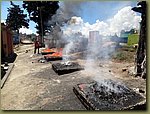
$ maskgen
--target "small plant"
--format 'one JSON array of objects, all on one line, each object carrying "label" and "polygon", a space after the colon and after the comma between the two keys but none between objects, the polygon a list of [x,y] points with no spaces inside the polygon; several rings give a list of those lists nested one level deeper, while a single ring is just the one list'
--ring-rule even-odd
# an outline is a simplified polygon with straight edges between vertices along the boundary
[{"label": "small plant", "polygon": [[128,51],[119,51],[117,52],[112,55],[112,59],[120,61],[133,62],[134,62],[134,55],[135,53]]},{"label": "small plant", "polygon": [[137,49],[132,46],[125,45],[127,46],[123,46],[121,49],[121,50],[126,51],[135,52],[136,50]]},{"label": "small plant", "polygon": [[120,52],[116,54],[114,58],[118,60],[125,60],[126,59],[126,55],[123,53]]}]

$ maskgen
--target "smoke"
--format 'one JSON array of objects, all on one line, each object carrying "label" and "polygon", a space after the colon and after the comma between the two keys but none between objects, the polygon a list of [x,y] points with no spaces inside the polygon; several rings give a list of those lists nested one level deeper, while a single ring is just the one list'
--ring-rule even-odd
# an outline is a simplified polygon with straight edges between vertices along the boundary
[{"label": "smoke", "polygon": [[[140,16],[138,16],[135,12],[130,9],[133,7],[129,6],[125,7],[120,10],[113,16],[111,18],[104,21],[96,20],[97,21],[93,24],[89,24],[88,22],[83,22],[85,21],[81,18],[82,16],[82,7],[80,6],[85,6],[87,5],[86,2],[76,1],[73,2],[69,1],[65,2],[64,0],[64,2],[60,2],[60,7],[57,11],[57,12],[52,18],[49,22],[50,25],[53,25],[53,27],[51,31],[51,33],[55,40],[56,39],[62,39],[66,41],[68,43],[68,37],[70,41],[70,39],[74,39],[74,37],[72,38],[73,35],[77,33],[81,33],[83,37],[88,39],[89,35],[89,31],[99,31],[99,35],[101,35],[101,39],[108,39],[108,36],[117,34],[119,36],[121,31],[123,30],[128,31],[132,29],[133,28],[139,29]],[[97,11],[96,13],[98,13]],[[66,36],[67,38],[65,38]],[[106,50],[105,52],[107,52]],[[59,29],[56,29],[57,28]]]},{"label": "smoke", "polygon": [[[104,66],[105,67],[99,67],[99,65],[101,61],[97,61],[100,59],[98,58],[103,58],[107,60],[110,58],[110,54],[115,51],[115,44],[110,41],[110,35],[115,35],[116,33],[119,37],[121,31],[123,30],[128,31],[132,29],[136,29],[139,30],[139,23],[141,20],[140,16],[139,16],[134,12],[132,11],[130,6],[122,8],[120,11],[119,11],[111,18],[107,20],[103,21],[98,20],[93,24],[89,24],[88,22],[84,22],[84,20],[80,17],[73,16],[61,29],[63,32],[63,36],[66,37],[70,41],[75,39],[75,35],[79,40],[80,38],[76,36],[76,33],[80,33],[82,37],[83,36],[88,39],[87,55],[86,56],[85,70],[86,74],[90,75],[94,80],[100,83],[103,83],[103,80],[106,79],[112,79],[114,76],[115,75],[111,72],[109,72],[109,69]],[[94,40],[95,38],[95,42],[91,40],[90,42],[90,34],[89,32],[97,32],[97,34],[93,34],[91,37],[93,37]],[[108,84],[106,84],[111,90],[114,88],[114,92],[115,91],[121,91],[116,89],[115,88],[116,87],[112,87]],[[70,49],[73,48],[75,49],[76,46],[72,44]]]},{"label": "smoke", "polygon": [[70,1],[65,1],[67,2],[63,1],[65,2],[60,2],[60,8],[59,8],[54,16],[52,16],[52,20],[49,21],[49,24],[55,24],[56,23],[60,25],[58,26],[63,26],[64,24],[68,22],[68,19],[69,21],[71,17],[76,16],[80,16],[80,13],[81,9],[80,11],[83,2],[77,1],[72,2]]},{"label": "smoke", "polygon": [[115,93],[119,94],[117,93],[125,93],[131,91],[121,82],[114,81],[110,79],[106,79],[108,80],[102,80],[100,84],[100,82],[96,83],[98,84],[98,89],[97,87],[98,91],[100,88],[99,88],[100,86],[102,91],[104,88],[105,91],[103,92],[107,92],[107,94]]},{"label": "smoke", "polygon": [[[52,18],[48,23],[49,26],[52,26],[50,30],[50,35],[49,33],[46,37],[48,40],[44,43],[47,45],[54,45],[58,48],[59,47],[63,47],[59,45],[66,43],[70,46],[72,45],[68,44],[67,36],[64,36],[63,32],[64,32],[61,27],[65,26],[65,25],[71,18],[71,17],[75,16],[79,16],[80,14],[80,10],[83,2],[77,1],[72,2],[70,1],[65,2],[64,0],[64,2],[60,2],[60,6],[55,15],[52,16]],[[54,40],[57,40],[55,43]],[[72,49],[71,46],[69,49]],[[64,48],[66,49],[68,50],[68,48]],[[48,46],[49,48],[51,47],[49,46]],[[51,36],[53,37],[48,37]],[[70,38],[69,35],[68,37]]]},{"label": "smoke", "polygon": [[[132,8],[131,6],[127,6],[118,11],[113,17],[104,21],[97,20],[94,24],[89,24],[88,22],[84,22],[84,20],[80,17],[75,16],[71,17],[71,19],[61,27],[62,32],[63,30],[63,34],[62,36],[66,38],[67,42],[71,42],[71,44],[76,39],[80,39],[79,35],[78,37],[76,33],[80,33],[80,36],[81,36],[88,39],[88,45],[87,49],[88,51],[87,56],[87,60],[92,58],[95,59],[100,58],[104,58],[108,59],[109,58],[109,54],[115,51],[115,46],[110,40],[110,35],[115,35],[116,33],[119,37],[121,31],[123,30],[128,31],[132,29],[136,29],[139,30],[139,23],[141,19],[135,12],[130,9]],[[94,32],[98,32],[97,35],[94,35],[93,33],[92,37],[96,37],[93,39],[96,39],[95,43],[91,41],[90,40],[90,38],[89,33],[93,31],[94,34]],[[71,46],[73,46],[69,49],[76,48],[76,46],[70,45]],[[92,45],[89,45],[90,43],[91,42]]]},{"label": "smoke", "polygon": [[69,61],[69,55],[70,53],[79,51],[81,46],[75,44],[78,44],[75,42],[81,42],[86,39],[88,40],[88,43],[90,43],[89,34],[90,31],[98,31],[97,35],[96,35],[92,37],[96,37],[96,43],[92,43],[92,45],[88,45],[87,49],[88,51],[87,56],[87,60],[92,58],[94,59],[103,58],[107,59],[109,58],[109,54],[115,50],[115,46],[110,41],[109,36],[117,34],[119,36],[121,31],[123,30],[128,31],[132,29],[139,29],[139,23],[141,19],[135,12],[130,9],[133,7],[129,6],[125,7],[120,10],[113,16],[111,18],[104,21],[96,20],[97,21],[93,24],[89,24],[88,22],[84,22],[84,21],[81,17],[81,5],[85,4],[83,2],[62,2],[56,14],[52,18],[52,19],[51,23],[55,23],[53,28],[51,31],[51,33],[54,39],[60,39],[59,43],[57,43],[57,47],[61,41],[61,40],[65,42],[67,44],[65,45],[63,54]]},{"label": "smoke", "polygon": [[63,60],[67,61],[70,60],[70,56],[69,56],[71,53],[72,49],[74,49],[74,45],[73,42],[69,42],[64,48],[63,51],[62,55],[63,53]]},{"label": "smoke", "polygon": [[[101,39],[101,44],[105,44],[105,45],[104,45],[100,47],[98,49],[96,44],[88,46],[88,50],[93,51],[92,53],[94,57],[95,56],[94,53],[98,56],[98,51],[101,51],[101,55],[100,53],[99,56],[102,55],[107,58],[109,57],[107,53],[110,49],[114,50],[112,48],[107,49],[108,45],[107,47],[108,41],[106,45],[106,41],[105,43],[106,39],[109,40],[109,36],[117,34],[119,36],[121,31],[123,30],[128,31],[132,29],[139,29],[140,16],[138,16],[135,12],[130,9],[133,7],[129,6],[125,7],[120,10],[113,16],[111,18],[104,21],[96,20],[97,21],[93,24],[89,24],[88,22],[84,22],[84,21],[81,17],[82,12],[81,7],[82,5],[86,5],[85,2],[75,1],[77,2],[72,2],[66,1],[68,2],[60,2],[60,7],[57,11],[57,13],[53,16],[51,22],[50,20],[49,24],[53,24],[53,28],[51,31],[51,33],[54,39],[61,39],[67,43],[68,44],[66,50],[71,49],[77,47],[72,45],[76,40],[74,39],[87,38],[89,41],[89,31],[98,31],[99,33],[99,35],[97,39]],[[79,37],[78,33],[80,33],[80,37]],[[68,45],[72,47],[70,47],[68,49]],[[70,42],[71,44],[68,43]]]},{"label": "smoke", "polygon": [[[82,16],[82,10],[81,6],[86,4],[83,3],[85,2],[70,2],[66,1],[68,2],[61,2],[60,8],[58,10],[56,14],[52,17],[52,21],[49,22],[49,24],[53,24],[54,26],[52,31],[51,29],[51,34],[53,34],[53,37],[60,37],[57,39],[60,39],[64,41],[66,45],[65,46],[63,50],[63,55],[66,61],[69,61],[71,57],[70,56],[71,53],[82,51],[87,49],[86,54],[85,72],[92,76],[93,75],[94,80],[99,81],[100,81],[104,78],[113,77],[113,74],[105,67],[99,67],[99,63],[96,62],[101,58],[107,59],[109,59],[110,55],[114,50],[115,52],[115,44],[110,41],[110,36],[115,35],[120,36],[120,32],[123,31],[121,30],[128,31],[132,29],[136,29],[139,30],[139,22],[141,21],[141,17],[137,15],[137,13],[131,10],[132,6],[127,6],[119,10],[118,11],[115,15],[108,19],[102,21],[98,20],[95,21],[95,23],[91,24],[88,22],[83,22],[85,21],[81,18]],[[86,42],[84,45],[81,43]],[[56,27],[60,29],[55,29]],[[89,35],[92,34],[91,36]]]}]

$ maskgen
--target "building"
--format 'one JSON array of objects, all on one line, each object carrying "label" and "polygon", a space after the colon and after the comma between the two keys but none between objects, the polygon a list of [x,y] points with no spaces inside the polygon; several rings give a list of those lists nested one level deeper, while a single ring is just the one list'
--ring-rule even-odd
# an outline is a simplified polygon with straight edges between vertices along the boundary
[{"label": "building", "polygon": [[1,23],[1,57],[3,58],[11,56],[14,52],[13,49],[13,35],[12,31],[8,29],[4,23]]},{"label": "building", "polygon": [[126,31],[122,30],[120,34],[120,37],[116,36],[118,35],[111,36],[111,41],[119,43],[124,43],[129,45],[133,45],[138,43],[139,37],[138,31],[133,29],[129,30],[131,31]]},{"label": "building", "polygon": [[89,31],[89,44],[97,42],[97,41],[99,38],[99,31]]},{"label": "building", "polygon": [[101,45],[102,41],[102,38],[100,38],[99,31],[89,31],[89,35],[88,44],[91,45]]}]

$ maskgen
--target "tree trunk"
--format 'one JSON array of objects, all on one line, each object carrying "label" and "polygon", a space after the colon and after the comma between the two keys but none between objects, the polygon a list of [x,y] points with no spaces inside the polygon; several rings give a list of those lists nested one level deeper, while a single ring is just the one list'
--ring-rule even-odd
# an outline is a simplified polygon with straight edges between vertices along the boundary
[{"label": "tree trunk", "polygon": [[146,1],[141,1],[143,2],[140,2],[137,4],[142,6],[140,7],[135,7],[131,9],[142,14],[141,15],[142,20],[140,24],[140,33],[138,45],[136,56],[136,76],[141,76],[142,78],[146,78]]}]

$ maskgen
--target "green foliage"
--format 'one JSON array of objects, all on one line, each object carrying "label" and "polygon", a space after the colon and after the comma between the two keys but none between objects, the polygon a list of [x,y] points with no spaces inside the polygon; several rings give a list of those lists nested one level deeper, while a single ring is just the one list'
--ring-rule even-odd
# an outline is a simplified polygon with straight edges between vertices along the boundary
[{"label": "green foliage", "polygon": [[6,25],[12,30],[17,30],[17,31],[21,28],[22,28],[23,25],[25,27],[28,28],[29,24],[28,25],[29,20],[27,19],[27,15],[25,14],[23,14],[23,10],[20,9],[19,5],[15,5],[12,1],[11,3],[12,7],[8,8],[8,13],[6,21]]},{"label": "green foliage", "polygon": [[128,40],[127,44],[130,45],[138,44],[139,39],[139,35],[137,34],[132,34],[128,36]]},{"label": "green foliage", "polygon": [[39,33],[42,37],[42,32],[43,34],[43,36],[48,28],[48,24],[47,24],[48,22],[51,18],[56,12],[59,7],[58,2],[59,1],[23,1],[23,8],[26,9],[29,14],[30,20],[34,21],[37,25],[36,26],[37,31],[38,29],[37,33]]},{"label": "green foliage", "polygon": [[136,48],[133,47],[135,46],[130,45],[132,46],[128,45],[126,45],[122,47],[121,50],[123,51],[136,52]]},{"label": "green foliage", "polygon": [[119,61],[133,62],[134,62],[135,59],[136,49],[132,47],[134,46],[131,46],[125,45],[127,46],[123,46],[123,47],[116,50],[116,51],[112,56],[113,59]]},{"label": "green foliage", "polygon": [[123,60],[125,60],[125,54],[124,54],[120,52],[118,53],[116,53],[115,57],[114,55],[114,59]]}]

